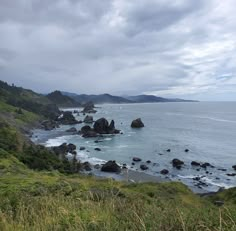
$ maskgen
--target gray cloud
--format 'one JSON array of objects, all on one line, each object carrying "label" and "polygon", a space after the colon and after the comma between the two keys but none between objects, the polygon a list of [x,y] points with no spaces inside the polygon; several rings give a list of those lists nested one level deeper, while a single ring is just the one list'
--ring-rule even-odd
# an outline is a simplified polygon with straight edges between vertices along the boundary
[{"label": "gray cloud", "polygon": [[20,0],[14,1],[0,0],[0,79],[42,92],[46,92],[57,89],[80,93],[102,93],[106,92],[116,94],[139,94],[144,93],[170,97],[183,97],[201,99],[236,99],[236,79],[235,75],[236,47],[236,17],[234,13],[236,9],[236,5],[233,0],[227,0],[223,2],[219,0],[202,1],[186,0],[173,1],[169,0],[152,0],[148,1],[140,0],[133,1],[117,0],[90,0],[57,0],[53,1],[39,0]]}]

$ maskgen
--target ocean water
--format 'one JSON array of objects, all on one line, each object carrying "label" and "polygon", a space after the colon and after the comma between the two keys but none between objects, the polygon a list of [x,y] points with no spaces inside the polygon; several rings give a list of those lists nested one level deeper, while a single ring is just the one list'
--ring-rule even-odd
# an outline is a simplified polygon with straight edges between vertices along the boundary
[{"label": "ocean water", "polygon": [[[86,147],[86,151],[78,151],[77,158],[83,161],[88,161],[94,164],[98,163],[101,164],[108,160],[115,160],[121,164],[126,164],[131,167],[132,157],[140,157],[149,168],[145,173],[166,178],[159,173],[163,169],[169,169],[168,177],[172,180],[179,180],[190,186],[194,186],[196,182],[192,178],[199,176],[209,185],[204,188],[208,191],[216,191],[219,187],[223,187],[227,188],[236,186],[236,176],[232,177],[225,175],[228,173],[236,173],[231,166],[236,164],[236,102],[201,102],[197,103],[165,103],[145,104],[99,105],[98,112],[93,115],[95,120],[104,117],[109,120],[114,119],[116,128],[121,130],[123,134],[99,138],[103,142],[95,143],[98,138],[91,138],[87,139],[83,138],[78,135],[61,135],[61,131],[64,131],[72,126],[62,126],[56,130],[50,131],[35,130],[33,138],[33,141],[49,146],[54,146],[59,145],[64,142],[77,144],[77,147],[83,146]],[[197,170],[198,168],[190,166],[192,161],[208,162],[216,167],[210,168]],[[130,125],[133,119],[140,117],[144,123],[145,127],[140,129],[132,129]],[[171,162],[175,157],[185,162],[184,167],[180,170],[173,168]],[[139,171],[140,163],[136,163],[133,169]],[[84,117],[82,114],[76,118],[82,121]],[[100,152],[93,150],[97,147],[102,149]],[[152,164],[146,164],[146,160],[151,160]],[[79,129],[84,124],[74,126]],[[185,153],[185,149],[189,149],[189,152]],[[167,149],[171,149],[171,152],[166,152]],[[226,172],[221,170],[226,168]]]}]

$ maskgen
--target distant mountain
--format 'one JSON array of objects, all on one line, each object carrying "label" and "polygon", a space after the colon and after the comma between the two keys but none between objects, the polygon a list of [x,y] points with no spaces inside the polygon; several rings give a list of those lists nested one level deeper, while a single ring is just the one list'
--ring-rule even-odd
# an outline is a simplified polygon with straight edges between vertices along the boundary
[{"label": "distant mountain", "polygon": [[92,95],[80,94],[82,95],[76,95],[73,93],[63,92],[64,95],[69,96],[79,103],[83,104],[87,102],[91,101],[95,104],[113,103],[115,104],[128,103],[134,103],[130,100],[122,97],[116,96],[110,95],[110,94]]},{"label": "distant mountain", "polygon": [[59,91],[57,90],[51,93],[46,96],[48,99],[54,103],[59,107],[78,107],[82,105],[77,101],[70,97],[66,95],[64,95]]},{"label": "distant mountain", "polygon": [[174,99],[159,97],[152,95],[138,95],[136,96],[126,96],[125,98],[134,102],[139,103],[148,103],[165,102],[195,102],[197,101],[189,100],[180,99],[176,98]]},{"label": "distant mountain", "polygon": [[74,93],[62,92],[63,95],[68,96],[72,98],[81,104],[83,104],[90,101],[94,102],[96,104],[113,103],[111,104],[131,103],[147,103],[166,102],[196,102],[196,101],[180,99],[171,99],[160,97],[159,97],[152,95],[146,95],[128,96],[122,97],[118,96],[114,96],[109,94],[91,95],[84,94],[78,95]]}]

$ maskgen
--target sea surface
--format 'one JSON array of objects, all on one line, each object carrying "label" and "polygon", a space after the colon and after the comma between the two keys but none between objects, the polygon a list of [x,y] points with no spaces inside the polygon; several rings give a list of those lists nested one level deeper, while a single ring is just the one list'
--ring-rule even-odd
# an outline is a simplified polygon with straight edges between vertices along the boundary
[{"label": "sea surface", "polygon": [[[43,144],[47,146],[56,146],[65,142],[77,145],[77,158],[82,161],[88,161],[94,164],[101,164],[109,160],[115,160],[121,164],[126,164],[131,167],[132,157],[140,157],[142,160],[149,168],[146,173],[151,175],[174,180],[178,180],[192,187],[198,182],[192,178],[201,177],[201,181],[205,182],[209,186],[200,186],[207,191],[216,191],[221,187],[227,188],[236,186],[236,176],[227,176],[228,173],[236,173],[232,168],[232,165],[236,165],[236,102],[204,102],[192,103],[188,103],[167,103],[133,104],[114,104],[98,105],[97,112],[94,116],[94,120],[104,117],[108,120],[114,119],[116,128],[121,130],[123,134],[106,136],[102,138],[83,138],[79,135],[66,135],[61,133],[72,126],[62,126],[59,128],[51,131],[35,130],[32,139],[34,142]],[[139,129],[132,129],[130,126],[132,119],[141,118],[146,127]],[[215,167],[205,169],[191,166],[191,161],[208,162]],[[174,169],[170,161],[175,158],[182,160],[185,164],[181,170]],[[166,177],[160,174],[161,169],[168,169],[170,173]],[[139,162],[132,168],[137,171],[141,171]],[[81,112],[80,115],[74,114],[78,120],[83,120],[84,117]],[[80,146],[86,147],[86,151],[79,151]],[[75,126],[78,129],[85,125],[83,123]],[[94,141],[99,139],[104,142],[96,143]],[[94,150],[94,148],[101,148],[100,152]],[[145,163],[148,159],[152,162],[149,164]],[[171,149],[171,152],[167,152],[166,149]],[[69,110],[82,110],[74,108]],[[189,148],[189,152],[184,151]]]}]

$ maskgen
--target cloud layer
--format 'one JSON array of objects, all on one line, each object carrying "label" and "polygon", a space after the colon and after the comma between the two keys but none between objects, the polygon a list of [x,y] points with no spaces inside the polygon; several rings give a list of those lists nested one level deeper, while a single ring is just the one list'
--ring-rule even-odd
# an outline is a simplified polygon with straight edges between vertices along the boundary
[{"label": "cloud layer", "polygon": [[52,1],[44,0],[20,0],[14,1],[0,0],[0,79],[43,92],[47,92],[57,89],[79,93],[88,93],[137,94],[145,93],[168,97],[179,97],[212,100],[236,100],[236,28],[236,4],[234,0],[197,0],[180,0],[176,1],[168,0],[133,0],[129,1],[123,0],[56,0]]}]

